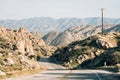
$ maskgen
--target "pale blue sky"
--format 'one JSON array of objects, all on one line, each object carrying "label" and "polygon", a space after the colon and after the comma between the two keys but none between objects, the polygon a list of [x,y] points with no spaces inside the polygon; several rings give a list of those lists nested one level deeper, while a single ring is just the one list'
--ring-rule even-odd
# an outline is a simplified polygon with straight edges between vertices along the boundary
[{"label": "pale blue sky", "polygon": [[116,18],[120,18],[120,0],[0,0],[0,19],[18,19],[34,17],[51,17],[55,18],[72,17],[82,18],[91,17],[100,17],[100,8],[105,8],[104,14],[105,17]]}]

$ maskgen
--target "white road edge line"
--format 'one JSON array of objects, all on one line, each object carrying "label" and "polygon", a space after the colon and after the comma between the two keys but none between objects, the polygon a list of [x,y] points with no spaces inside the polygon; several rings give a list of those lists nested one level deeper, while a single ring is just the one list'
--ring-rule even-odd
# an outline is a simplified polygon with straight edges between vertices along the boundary
[{"label": "white road edge line", "polygon": [[99,75],[95,72],[94,73],[97,77],[99,80],[102,80]]}]

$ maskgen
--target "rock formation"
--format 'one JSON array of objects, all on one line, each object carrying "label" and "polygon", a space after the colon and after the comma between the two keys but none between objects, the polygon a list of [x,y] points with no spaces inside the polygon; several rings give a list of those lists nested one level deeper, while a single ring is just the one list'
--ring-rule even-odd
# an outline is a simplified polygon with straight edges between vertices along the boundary
[{"label": "rock formation", "polygon": [[60,61],[62,65],[65,65],[69,63],[69,68],[91,68],[100,67],[104,66],[105,62],[107,66],[115,65],[120,63],[120,48],[119,50],[120,46],[120,33],[116,32],[111,32],[109,33],[104,35],[100,34],[99,34],[92,36],[89,37],[83,40],[76,41],[72,43],[67,46],[60,48],[57,49],[59,50],[56,50],[52,57],[56,58],[56,60]]},{"label": "rock formation", "polygon": [[51,50],[52,48],[46,45],[44,41],[40,38],[36,37],[35,34],[31,33],[28,32],[25,28],[21,28],[17,30],[14,30],[6,29],[2,27],[0,27],[0,67],[1,73],[0,71],[0,76],[3,75],[4,75],[9,72],[16,71],[20,71],[18,70],[23,71],[32,70],[41,69],[45,69],[42,67],[41,66],[39,61],[40,57],[41,57],[48,54],[51,54],[52,51]]}]

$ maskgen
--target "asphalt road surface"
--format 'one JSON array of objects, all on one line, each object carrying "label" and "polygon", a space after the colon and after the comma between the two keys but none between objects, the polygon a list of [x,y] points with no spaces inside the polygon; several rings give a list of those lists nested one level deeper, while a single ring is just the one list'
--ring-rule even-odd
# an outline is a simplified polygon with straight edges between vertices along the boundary
[{"label": "asphalt road surface", "polygon": [[100,70],[66,70],[63,66],[53,63],[49,61],[49,57],[44,57],[46,58],[42,58],[41,61],[41,65],[42,65],[46,66],[48,70],[46,71],[41,72],[38,74],[37,74],[26,76],[17,77],[6,79],[4,80],[102,80],[100,75],[98,74],[107,74],[111,73],[106,71]]}]

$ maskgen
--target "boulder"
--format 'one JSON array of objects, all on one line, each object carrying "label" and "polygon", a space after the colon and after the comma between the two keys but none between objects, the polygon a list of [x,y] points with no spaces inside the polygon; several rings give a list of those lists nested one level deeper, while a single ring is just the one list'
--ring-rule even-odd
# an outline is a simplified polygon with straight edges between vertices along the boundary
[{"label": "boulder", "polygon": [[25,62],[25,57],[22,55],[18,55],[18,59],[19,59],[21,63]]},{"label": "boulder", "polygon": [[91,52],[90,54],[93,59],[96,55],[94,52]]},{"label": "boulder", "polygon": [[96,43],[100,49],[101,48],[106,49],[116,47],[117,45],[111,42],[104,39],[100,39],[96,40]]},{"label": "boulder", "polygon": [[14,60],[10,57],[6,59],[8,60],[7,61],[8,65],[14,65],[15,64]]},{"label": "boulder", "polygon": [[0,27],[0,35],[6,35],[6,29],[5,29],[2,27]]},{"label": "boulder", "polygon": [[8,55],[9,57],[13,56],[13,53],[9,52]]},{"label": "boulder", "polygon": [[90,58],[86,55],[84,54],[80,55],[79,55],[77,59],[77,61],[79,64],[88,59]]},{"label": "boulder", "polygon": [[3,57],[3,55],[4,54],[0,53],[0,57]]},{"label": "boulder", "polygon": [[81,47],[77,45],[75,47],[74,45],[74,50],[80,49]]},{"label": "boulder", "polygon": [[81,59],[77,59],[77,63],[80,63],[78,64],[82,63]]},{"label": "boulder", "polygon": [[25,52],[25,46],[23,41],[21,40],[22,41],[18,41],[15,46],[16,46],[16,49],[20,52],[24,54]]},{"label": "boulder", "polygon": [[6,74],[6,73],[0,70],[0,76],[5,76]]},{"label": "boulder", "polygon": [[38,45],[43,47],[46,46],[45,41],[44,43],[43,39],[40,39],[38,43]]},{"label": "boulder", "polygon": [[95,56],[99,56],[102,52],[99,50],[98,50],[95,52]]},{"label": "boulder", "polygon": [[34,55],[34,53],[32,43],[30,40],[27,40],[25,43],[25,52],[28,53],[30,54],[28,55]]},{"label": "boulder", "polygon": [[27,33],[27,29],[25,28],[21,28],[17,31],[21,33],[23,33],[21,34]]}]

